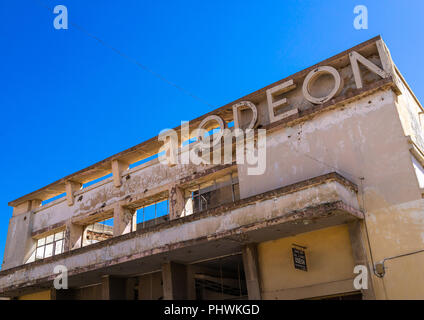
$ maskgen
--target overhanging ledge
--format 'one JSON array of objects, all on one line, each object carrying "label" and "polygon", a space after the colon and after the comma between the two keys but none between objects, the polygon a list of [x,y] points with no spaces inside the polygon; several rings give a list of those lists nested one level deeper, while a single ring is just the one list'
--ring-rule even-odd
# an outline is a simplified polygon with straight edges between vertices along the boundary
[{"label": "overhanging ledge", "polygon": [[78,284],[72,280],[90,275],[93,280],[101,274],[115,274],[126,275],[157,270],[165,259],[174,259],[186,264],[201,259],[206,255],[212,255],[239,250],[244,243],[265,241],[345,223],[364,218],[360,211],[356,195],[358,190],[353,183],[336,173],[330,173],[244,199],[190,216],[167,222],[92,245],[49,258],[13,268],[0,272],[0,294],[9,295],[18,288],[48,285],[54,278],[53,270],[56,265],[67,265],[70,283]]}]

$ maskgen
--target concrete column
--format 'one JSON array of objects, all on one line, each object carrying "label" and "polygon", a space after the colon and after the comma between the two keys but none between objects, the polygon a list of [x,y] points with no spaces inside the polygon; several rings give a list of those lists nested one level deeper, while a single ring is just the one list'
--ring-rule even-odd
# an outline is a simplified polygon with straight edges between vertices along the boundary
[{"label": "concrete column", "polygon": [[84,227],[80,225],[73,224],[73,223],[69,221],[66,225],[65,236],[65,241],[64,250],[65,252],[82,247],[83,239]]},{"label": "concrete column", "polygon": [[74,204],[74,193],[79,190],[81,189],[82,185],[83,184],[71,181],[67,181],[65,186],[66,192],[67,203],[70,207],[71,206]]},{"label": "concrete column", "polygon": [[169,146],[168,147],[165,152],[166,158],[167,160],[168,158],[168,166],[171,167],[176,165],[177,164],[178,146],[178,137],[173,134],[166,136],[165,141],[165,146]]},{"label": "concrete column", "polygon": [[195,271],[193,267],[194,266],[188,265],[187,268],[187,299],[190,300],[196,300],[196,296],[195,277]]},{"label": "concrete column", "polygon": [[136,230],[136,221],[135,210],[127,208],[117,204],[114,209],[113,232],[113,236],[117,236],[125,234]]},{"label": "concrete column", "polygon": [[170,262],[163,264],[162,269],[163,289],[164,300],[185,300],[188,298],[187,281],[187,269],[186,265],[180,264],[173,262]]},{"label": "concrete column", "polygon": [[[8,269],[14,267],[24,264],[29,258],[31,254],[35,249],[36,245],[36,241],[32,237],[32,229],[33,215],[32,211],[26,211],[28,212],[18,214],[10,219],[9,224],[4,257],[2,265],[2,270]],[[29,204],[26,208],[32,208]]]},{"label": "concrete column", "polygon": [[129,166],[129,164],[119,160],[112,160],[112,170],[114,186],[116,187],[120,187],[121,185],[121,178],[122,172],[128,170]]},{"label": "concrete column", "polygon": [[135,300],[135,296],[136,278],[130,278],[126,279],[126,300]]},{"label": "concrete column", "polygon": [[375,296],[372,279],[373,275],[373,267],[370,263],[367,256],[367,252],[366,248],[368,248],[366,242],[364,226],[363,222],[356,221],[348,224],[349,233],[351,244],[352,249],[352,253],[355,265],[363,265],[367,267],[368,273],[368,289],[361,290],[362,294],[364,300],[374,300]]},{"label": "concrete column", "polygon": [[249,244],[244,246],[242,252],[243,262],[247,288],[248,292],[248,296],[249,300],[261,300],[261,294],[259,274],[258,261],[257,248],[256,244]]},{"label": "concrete column", "polygon": [[163,298],[162,277],[162,272],[156,272],[140,276],[138,279],[138,300],[158,300]]},{"label": "concrete column", "polygon": [[170,188],[169,193],[169,219],[172,220],[177,218],[181,216],[184,210],[185,204],[184,194],[184,190],[175,185]]},{"label": "concrete column", "polygon": [[127,280],[126,278],[122,278],[116,277],[110,275],[106,275],[102,277],[102,300],[125,300],[127,296]]}]

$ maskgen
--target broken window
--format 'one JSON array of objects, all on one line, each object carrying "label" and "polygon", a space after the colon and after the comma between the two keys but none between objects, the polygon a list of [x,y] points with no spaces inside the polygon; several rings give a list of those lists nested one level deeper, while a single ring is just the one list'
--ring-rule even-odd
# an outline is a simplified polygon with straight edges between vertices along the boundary
[{"label": "broken window", "polygon": [[144,206],[138,209],[136,213],[137,217],[137,229],[138,229],[164,222],[168,219],[169,210],[169,206],[168,199],[164,199]]},{"label": "broken window", "polygon": [[85,228],[84,233],[83,246],[85,246],[106,240],[113,237],[113,218],[107,218],[109,219],[102,220],[89,225]]},{"label": "broken window", "polygon": [[239,184],[237,174],[238,173],[234,172],[205,182],[203,182],[185,189],[185,208],[183,214],[185,216],[195,213],[214,208],[226,203],[230,203],[240,199],[239,190]]},{"label": "broken window", "polygon": [[60,254],[64,251],[64,231],[61,231],[36,240],[36,247],[35,249],[26,263],[35,262],[33,261],[39,260]]}]

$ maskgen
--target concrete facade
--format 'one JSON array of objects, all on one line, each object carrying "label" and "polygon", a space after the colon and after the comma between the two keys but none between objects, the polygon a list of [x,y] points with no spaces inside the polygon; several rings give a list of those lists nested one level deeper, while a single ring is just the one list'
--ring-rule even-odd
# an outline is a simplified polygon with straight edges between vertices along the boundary
[{"label": "concrete facade", "polygon": [[[0,276],[0,296],[24,299],[315,299],[323,298],[402,299],[424,299],[424,202],[422,198],[424,185],[424,162],[423,109],[391,59],[389,51],[379,36],[191,121],[187,134],[182,127],[174,128],[180,135],[178,144],[195,135],[195,128],[206,126],[208,130],[234,122],[236,128],[258,128],[266,130],[266,167],[262,175],[250,175],[248,163],[204,164],[163,164],[157,158],[129,168],[133,164],[158,154],[163,143],[156,137],[71,175],[9,203],[14,209],[10,222],[4,259]],[[40,240],[64,231],[63,251],[27,263],[40,247]],[[90,232],[97,232],[100,221],[113,218],[113,227],[109,227],[110,236],[95,238],[107,240],[88,243],[88,225],[94,226]],[[57,275],[53,271],[56,265],[67,266],[70,289],[53,289],[53,282]],[[305,252],[307,270],[295,269],[293,247]],[[366,286],[354,287],[355,266],[364,266]],[[168,203],[166,215],[156,217],[156,204],[164,200]],[[155,205],[155,218],[145,222],[144,208]],[[175,154],[184,155],[196,147],[196,142],[180,148]],[[103,180],[87,187],[83,184],[105,176]],[[42,202],[63,193],[63,197],[48,203]],[[51,248],[59,248],[60,239]]]}]

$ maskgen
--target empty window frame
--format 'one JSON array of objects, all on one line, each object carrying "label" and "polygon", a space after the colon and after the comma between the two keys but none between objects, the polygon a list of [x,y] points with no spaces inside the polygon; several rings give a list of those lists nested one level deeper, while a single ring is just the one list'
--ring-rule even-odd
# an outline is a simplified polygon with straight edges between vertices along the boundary
[{"label": "empty window frame", "polygon": [[32,262],[46,258],[63,253],[64,249],[64,231],[61,231],[36,240],[36,247],[27,262],[28,263]]},{"label": "empty window frame", "polygon": [[242,255],[237,253],[217,258],[216,259],[212,258],[191,264],[191,268],[194,274],[194,279],[196,291],[196,300],[243,300],[248,298],[246,280],[243,263]]},{"label": "empty window frame", "polygon": [[62,198],[66,196],[66,192],[62,193],[58,195],[52,197],[48,199],[42,201],[41,205],[43,206],[56,200]]},{"label": "empty window frame", "polygon": [[150,204],[142,207],[136,211],[137,229],[146,227],[160,223],[166,221],[169,213],[169,204],[168,199],[164,199]]},{"label": "empty window frame", "polygon": [[239,185],[237,173],[233,171],[233,173],[225,175],[215,179],[207,181],[186,189],[185,192],[185,208],[183,214],[185,216],[219,206],[226,203],[230,203],[240,199],[239,190]]},{"label": "empty window frame", "polygon": [[83,240],[83,246],[85,246],[106,240],[113,237],[113,218],[109,218],[94,223],[87,226],[84,231]]}]

